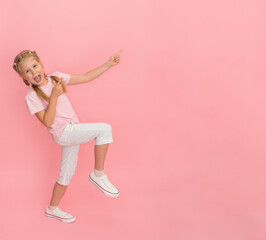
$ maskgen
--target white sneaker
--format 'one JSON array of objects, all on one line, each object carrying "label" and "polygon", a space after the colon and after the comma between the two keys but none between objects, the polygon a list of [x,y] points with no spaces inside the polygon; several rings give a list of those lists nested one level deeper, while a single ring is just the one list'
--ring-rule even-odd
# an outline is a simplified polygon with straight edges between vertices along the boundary
[{"label": "white sneaker", "polygon": [[118,189],[110,182],[107,176],[108,175],[104,175],[100,177],[97,177],[94,173],[94,171],[92,171],[92,172],[89,176],[89,181],[93,183],[98,189],[108,196],[113,197],[117,197],[120,193]]},{"label": "white sneaker", "polygon": [[67,223],[73,222],[75,221],[75,217],[72,215],[63,211],[57,207],[53,211],[48,208],[48,205],[46,208],[45,215],[48,217],[57,219],[64,222],[69,222]]}]

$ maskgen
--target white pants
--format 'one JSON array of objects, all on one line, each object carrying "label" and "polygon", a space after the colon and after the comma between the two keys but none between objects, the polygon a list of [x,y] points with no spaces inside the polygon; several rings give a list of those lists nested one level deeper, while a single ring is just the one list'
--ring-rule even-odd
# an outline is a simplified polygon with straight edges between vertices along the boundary
[{"label": "white pants", "polygon": [[57,182],[62,185],[68,185],[71,179],[75,172],[77,164],[79,148],[79,144],[85,143],[96,139],[95,145],[100,145],[109,143],[113,142],[112,133],[112,128],[110,124],[104,123],[80,123],[76,124],[71,121],[65,128],[62,136],[55,142],[62,146],[61,155],[61,164],[60,171]]}]

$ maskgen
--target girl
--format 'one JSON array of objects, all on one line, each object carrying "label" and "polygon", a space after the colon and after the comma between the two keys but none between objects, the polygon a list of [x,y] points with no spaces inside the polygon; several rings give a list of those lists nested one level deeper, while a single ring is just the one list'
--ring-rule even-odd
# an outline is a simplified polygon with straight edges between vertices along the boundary
[{"label": "girl", "polygon": [[101,191],[108,196],[117,197],[120,193],[118,189],[110,182],[107,176],[104,172],[104,162],[109,143],[113,142],[111,125],[104,123],[80,123],[80,122],[66,94],[66,85],[78,84],[88,82],[92,80],[100,75],[111,67],[119,63],[121,50],[111,56],[109,60],[99,67],[84,74],[74,75],[59,72],[55,72],[49,75],[45,75],[43,65],[35,51],[23,50],[14,58],[13,68],[23,80],[25,84],[29,87],[25,100],[30,114],[36,116],[48,130],[57,144],[61,145],[61,159],[60,172],[57,181],[54,186],[50,204],[46,207],[45,216],[53,218],[66,222],[74,222],[76,217],[61,210],[58,206],[60,201],[64,195],[76,168],[78,158],[79,144],[85,143],[96,139],[94,148],[95,162],[95,168],[90,174],[88,179],[92,183]]}]

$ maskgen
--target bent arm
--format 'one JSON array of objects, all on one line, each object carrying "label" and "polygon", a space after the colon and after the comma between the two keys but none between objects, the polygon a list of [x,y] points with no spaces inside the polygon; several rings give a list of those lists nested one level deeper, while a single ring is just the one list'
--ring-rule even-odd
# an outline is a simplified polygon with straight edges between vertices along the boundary
[{"label": "bent arm", "polygon": [[54,95],[51,95],[49,104],[47,110],[43,110],[35,114],[38,119],[47,127],[50,128],[54,120],[56,111],[57,99],[58,97]]}]

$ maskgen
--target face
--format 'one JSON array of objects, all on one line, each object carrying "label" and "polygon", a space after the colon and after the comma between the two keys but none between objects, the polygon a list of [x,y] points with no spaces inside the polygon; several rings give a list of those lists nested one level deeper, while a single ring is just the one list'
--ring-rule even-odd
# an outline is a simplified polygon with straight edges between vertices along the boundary
[{"label": "face", "polygon": [[43,66],[41,62],[36,61],[34,57],[30,57],[23,59],[23,60],[20,65],[20,76],[29,83],[30,83],[37,86],[41,86],[46,84],[47,80],[44,75],[44,71]]}]

